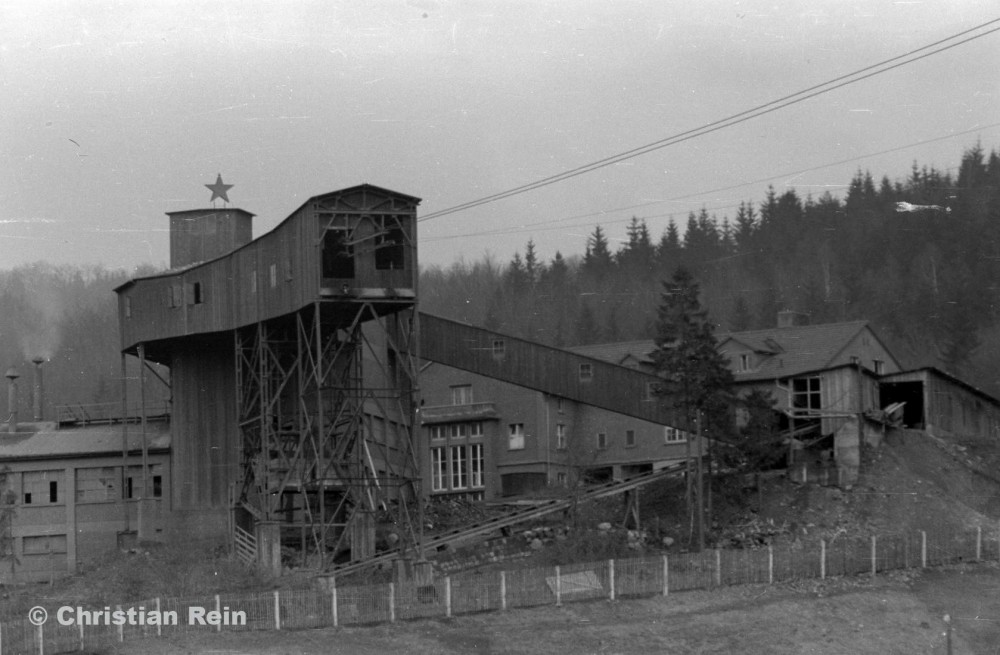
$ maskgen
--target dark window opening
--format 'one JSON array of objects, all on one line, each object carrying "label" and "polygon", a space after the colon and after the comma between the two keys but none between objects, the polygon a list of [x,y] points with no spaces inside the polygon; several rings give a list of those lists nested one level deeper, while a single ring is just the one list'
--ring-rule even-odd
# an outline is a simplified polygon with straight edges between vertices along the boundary
[{"label": "dark window opening", "polygon": [[162,476],[154,475],[153,478],[153,496],[156,498],[162,497]]},{"label": "dark window opening", "polygon": [[49,502],[54,503],[58,502],[58,481],[49,481]]},{"label": "dark window opening", "polygon": [[202,304],[204,300],[203,301],[202,287],[200,282],[195,282],[193,285],[193,304]]},{"label": "dark window opening", "polygon": [[346,232],[342,230],[326,230],[323,239],[322,270],[322,278],[328,278],[351,279],[355,277],[355,265],[352,247],[346,243]]},{"label": "dark window opening", "polygon": [[398,227],[388,228],[376,238],[375,265],[377,270],[400,270],[404,268],[404,235],[402,229]]},{"label": "dark window opening", "polygon": [[134,497],[133,494],[133,477],[128,477],[126,481],[126,498],[130,499]]},{"label": "dark window opening", "polygon": [[32,496],[31,492],[26,492],[24,495],[24,504],[31,504],[32,502]]}]

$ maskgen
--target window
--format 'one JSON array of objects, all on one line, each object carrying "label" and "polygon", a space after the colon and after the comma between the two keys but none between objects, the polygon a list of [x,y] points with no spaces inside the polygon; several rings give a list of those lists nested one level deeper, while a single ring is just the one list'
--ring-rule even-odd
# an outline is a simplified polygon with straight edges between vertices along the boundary
[{"label": "window", "polygon": [[556,480],[558,485],[563,487],[567,486],[567,474],[564,472],[558,472],[556,475]]},{"label": "window", "polygon": [[821,386],[819,377],[812,377],[808,378],[792,379],[792,402],[793,408],[802,409],[817,410],[821,409]]},{"label": "window", "polygon": [[874,371],[876,374],[880,375],[884,373],[884,360],[875,359],[874,361],[873,359]]},{"label": "window", "polygon": [[277,265],[273,262],[269,267],[269,280],[271,289],[277,286],[278,275],[277,277]]},{"label": "window", "polygon": [[559,450],[564,450],[566,447],[566,426],[563,424],[556,424],[556,448]]},{"label": "window", "polygon": [[202,285],[199,281],[192,284],[192,300],[193,304],[202,304],[204,300]]},{"label": "window", "polygon": [[750,354],[740,354],[739,371],[748,371],[750,368]]},{"label": "window", "polygon": [[250,294],[257,294],[257,278],[255,270],[251,270],[249,274]]},{"label": "window", "polygon": [[432,491],[442,491],[446,489],[447,463],[445,457],[445,448],[431,448],[431,455]]},{"label": "window", "polygon": [[463,489],[467,487],[468,481],[467,461],[465,455],[465,446],[454,446],[450,448],[451,486],[452,489]]},{"label": "window", "polygon": [[453,424],[449,426],[449,431],[451,439],[465,438],[467,435],[467,428],[466,424]]},{"label": "window", "polygon": [[481,437],[484,435],[483,428],[483,424],[480,420],[480,422],[474,422],[469,425],[470,431],[470,437]]},{"label": "window", "polygon": [[323,234],[322,277],[327,278],[353,279],[355,275],[355,267],[353,247],[347,244],[347,231],[342,229],[327,229]]},{"label": "window", "polygon": [[404,246],[405,238],[402,228],[398,225],[398,220],[390,217],[384,217],[375,240],[375,266],[377,270],[402,270],[404,266]]},{"label": "window", "polygon": [[167,296],[167,307],[174,308],[180,307],[183,303],[183,288],[179,285],[172,285],[166,288]]},{"label": "window", "polygon": [[131,318],[132,314],[132,305],[130,297],[124,297],[124,310],[126,318]]},{"label": "window", "polygon": [[597,433],[597,448],[602,451],[608,447],[607,433],[603,432]]},{"label": "window", "polygon": [[560,397],[556,397],[556,405],[557,413],[562,414],[564,413],[564,399]]},{"label": "window", "polygon": [[148,483],[150,487],[150,496],[145,496],[141,493],[143,484],[142,470],[142,466],[129,466],[126,481],[126,499],[148,497],[157,498],[162,497],[162,464],[154,464],[148,466]]},{"label": "window", "polygon": [[104,502],[117,500],[120,496],[119,488],[120,484],[120,470],[116,467],[105,467],[101,468],[82,468],[76,470],[76,502]]},{"label": "window", "polygon": [[56,504],[62,501],[59,490],[63,472],[57,470],[53,471],[35,471],[25,472],[23,476],[23,486],[24,490],[23,501],[26,505]]},{"label": "window", "polygon": [[683,443],[686,439],[686,434],[682,431],[672,427],[666,426],[664,428],[664,444]]},{"label": "window", "polygon": [[43,555],[59,553],[63,554],[67,552],[67,540],[66,535],[44,535],[40,536],[27,536],[23,538],[23,555]]},{"label": "window", "polygon": [[635,434],[634,430],[627,430],[625,434],[625,447],[634,447],[636,444],[635,438]]},{"label": "window", "polygon": [[580,382],[592,380],[593,376],[593,365],[589,363],[579,364],[579,378]]},{"label": "window", "polygon": [[473,400],[472,385],[451,386],[452,394],[452,405],[465,405],[472,404]]},{"label": "window", "polygon": [[525,445],[524,427],[524,423],[513,423],[509,425],[509,441],[508,448],[511,450],[515,450],[524,449]]},{"label": "window", "polygon": [[292,264],[290,259],[284,259],[284,274],[286,282],[289,282],[293,280]]},{"label": "window", "polygon": [[472,444],[468,446],[469,452],[469,458],[471,477],[470,486],[474,488],[479,488],[484,487],[484,449],[482,444]]},{"label": "window", "polygon": [[432,440],[442,440],[446,437],[445,426],[439,425],[435,425],[430,427],[430,434]]},{"label": "window", "polygon": [[505,341],[501,339],[494,339],[492,343],[492,354],[494,358],[499,359],[503,358],[505,354]]},{"label": "window", "polygon": [[655,400],[657,393],[658,387],[658,383],[654,382],[646,382],[645,385],[643,401],[651,401]]}]

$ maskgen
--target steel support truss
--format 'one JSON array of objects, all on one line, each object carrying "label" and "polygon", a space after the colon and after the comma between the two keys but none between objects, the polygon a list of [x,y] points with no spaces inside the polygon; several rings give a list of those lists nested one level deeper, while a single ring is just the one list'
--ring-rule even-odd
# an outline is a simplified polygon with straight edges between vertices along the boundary
[{"label": "steel support truss", "polygon": [[416,514],[420,496],[414,425],[417,362],[413,304],[375,300],[341,301],[319,301],[290,316],[249,326],[235,334],[238,417],[240,437],[237,511],[247,511],[254,521],[280,524],[282,552],[298,552],[300,566],[322,570],[344,561],[358,562],[389,549],[419,549],[419,522]]}]

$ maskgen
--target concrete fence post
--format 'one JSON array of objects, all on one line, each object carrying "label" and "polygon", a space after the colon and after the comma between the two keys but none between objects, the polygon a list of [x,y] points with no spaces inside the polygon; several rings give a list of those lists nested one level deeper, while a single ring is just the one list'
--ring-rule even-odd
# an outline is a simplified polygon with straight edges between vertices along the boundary
[{"label": "concrete fence post", "polygon": [[982,529],[981,525],[977,525],[976,532],[977,530],[976,539],[976,560],[981,562],[982,556]]},{"label": "concrete fence post", "polygon": [[561,606],[561,575],[560,566],[555,566],[555,586],[556,606]]},{"label": "concrete fence post", "polygon": [[722,583],[721,551],[721,549],[717,548],[715,550],[715,575],[714,575],[716,587],[721,587]]},{"label": "concrete fence post", "polygon": [[662,593],[664,597],[668,596],[669,592],[669,566],[668,557],[665,553],[662,558],[663,574],[663,580]]},{"label": "concrete fence post", "polygon": [[774,579],[774,559],[773,546],[769,544],[768,547],[768,583],[773,585]]},{"label": "concrete fence post", "polygon": [[79,650],[84,653],[85,647],[85,643],[84,622],[78,622],[79,646]]},{"label": "concrete fence post", "polygon": [[[220,595],[216,594],[214,598],[215,600],[215,609],[219,616],[221,616],[221,608]],[[216,632],[222,632],[222,620],[216,627]]]},{"label": "concrete fence post", "polygon": [[[120,643],[124,641],[124,623],[117,625],[117,632],[118,640]],[[121,605],[116,605],[116,610],[121,610]]]},{"label": "concrete fence post", "polygon": [[826,579],[826,543],[825,539],[821,539],[820,544],[820,560],[821,558],[820,567],[821,579]]},{"label": "concrete fence post", "polygon": [[505,571],[501,570],[500,573],[500,597],[501,609],[502,611],[507,609],[507,597],[506,578]]},{"label": "concrete fence post", "polygon": [[445,601],[446,617],[451,618],[452,614],[451,580],[450,576],[445,576]]},{"label": "concrete fence post", "polygon": [[[158,617],[162,617],[161,606],[161,600],[158,596],[155,600],[155,604],[157,615]],[[162,621],[158,621],[156,626],[157,632],[157,636],[162,636]],[[81,650],[83,650],[83,646],[81,642]],[[82,625],[81,627],[81,634],[82,632]],[[82,633],[81,636],[82,639]]]},{"label": "concrete fence post", "polygon": [[38,655],[44,655],[45,651],[44,642],[44,636],[43,623],[37,626],[36,630],[38,646]]},{"label": "concrete fence post", "polygon": [[392,582],[390,582],[388,587],[389,595],[389,619],[390,623],[395,622],[395,584]]},{"label": "concrete fence post", "polygon": [[874,577],[877,571],[877,538],[873,535],[871,538],[871,575]]},{"label": "concrete fence post", "polygon": [[281,630],[280,607],[280,601],[279,590],[275,590],[273,596],[274,594],[274,612],[275,630]]},{"label": "concrete fence post", "polygon": [[335,578],[331,578],[331,611],[333,627],[339,627],[338,602],[338,596]]},{"label": "concrete fence post", "polygon": [[608,559],[609,575],[609,600],[615,601],[615,559]]},{"label": "concrete fence post", "polygon": [[926,531],[921,531],[921,564],[922,568],[927,568],[927,536]]}]

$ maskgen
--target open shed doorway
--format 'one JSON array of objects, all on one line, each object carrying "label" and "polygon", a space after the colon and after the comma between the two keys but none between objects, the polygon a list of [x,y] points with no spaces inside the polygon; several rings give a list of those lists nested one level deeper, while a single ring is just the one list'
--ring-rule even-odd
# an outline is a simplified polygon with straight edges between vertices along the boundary
[{"label": "open shed doorway", "polygon": [[883,409],[894,403],[905,402],[902,415],[904,428],[921,429],[925,428],[924,385],[922,381],[909,381],[907,382],[884,382],[880,384],[880,405]]}]

